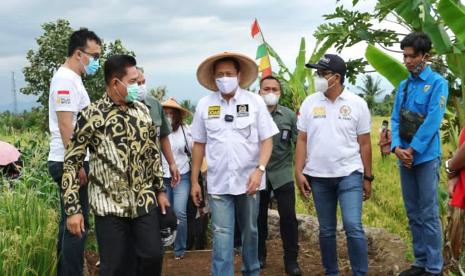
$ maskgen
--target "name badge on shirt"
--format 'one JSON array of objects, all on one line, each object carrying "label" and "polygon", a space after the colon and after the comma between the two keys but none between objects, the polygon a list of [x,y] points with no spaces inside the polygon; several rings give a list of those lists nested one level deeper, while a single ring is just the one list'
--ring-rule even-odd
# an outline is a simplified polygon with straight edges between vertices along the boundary
[{"label": "name badge on shirt", "polygon": [[281,132],[281,141],[288,141],[290,138],[290,130],[286,129],[283,129]]},{"label": "name badge on shirt", "polygon": [[314,120],[316,118],[326,118],[326,112],[325,107],[314,107],[313,110],[313,116]]},{"label": "name badge on shirt", "polygon": [[208,119],[215,118],[219,118],[220,116],[221,111],[220,106],[209,106],[208,109]]},{"label": "name badge on shirt", "polygon": [[249,105],[247,104],[236,105],[237,111],[237,117],[248,117],[249,115]]}]

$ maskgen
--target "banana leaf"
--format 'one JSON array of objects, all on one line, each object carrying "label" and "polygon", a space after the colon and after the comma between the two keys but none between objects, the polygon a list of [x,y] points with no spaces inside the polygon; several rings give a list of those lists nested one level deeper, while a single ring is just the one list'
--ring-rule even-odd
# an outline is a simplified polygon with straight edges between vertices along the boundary
[{"label": "banana leaf", "polygon": [[287,73],[290,77],[291,75],[291,73],[285,64],[280,57],[271,46],[266,42],[265,41],[269,55],[275,59],[278,64],[280,68],[280,72]]},{"label": "banana leaf", "polygon": [[309,62],[312,63],[316,63],[335,43],[336,42],[335,39],[333,39],[327,38],[321,46],[320,45],[322,41],[318,41],[310,58]]},{"label": "banana leaf", "polygon": [[465,79],[465,53],[451,53],[446,55],[446,58],[447,64],[452,73],[456,76],[462,79]]},{"label": "banana leaf", "polygon": [[395,12],[400,16],[407,22],[415,29],[419,29],[421,26],[419,15],[419,11],[418,7],[419,7],[421,1],[419,0],[404,0],[402,3],[395,8]]},{"label": "banana leaf", "polygon": [[423,18],[423,31],[428,34],[432,41],[437,54],[441,55],[447,53],[451,51],[452,43],[448,35],[445,30],[443,22],[438,22],[432,17],[431,12],[432,8],[430,2],[427,0],[423,0],[424,11]]},{"label": "banana leaf", "polygon": [[301,38],[300,46],[299,49],[299,53],[296,59],[296,66],[294,71],[290,78],[289,83],[290,87],[293,92],[293,96],[292,98],[294,107],[299,107],[302,102],[307,95],[305,89],[306,72],[307,70],[305,66],[306,54],[306,50],[305,39]]},{"label": "banana leaf", "polygon": [[455,34],[458,40],[465,44],[465,8],[457,3],[451,0],[440,0],[437,6],[437,9],[442,19],[446,24]]},{"label": "banana leaf", "polygon": [[369,43],[365,53],[365,56],[368,62],[374,69],[388,80],[394,87],[398,86],[400,82],[408,77],[409,73],[405,66],[396,59]]}]

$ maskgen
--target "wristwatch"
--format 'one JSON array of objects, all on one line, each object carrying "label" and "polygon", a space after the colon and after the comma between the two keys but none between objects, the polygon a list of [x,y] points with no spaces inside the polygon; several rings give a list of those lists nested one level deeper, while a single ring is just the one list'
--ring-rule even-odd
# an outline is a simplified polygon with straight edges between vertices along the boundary
[{"label": "wristwatch", "polygon": [[450,170],[449,165],[449,163],[450,159],[449,159],[445,161],[445,169],[446,173],[451,174],[455,173],[455,171]]},{"label": "wristwatch", "polygon": [[371,182],[375,179],[374,175],[368,176],[369,175],[365,175],[363,176],[364,180],[366,180],[370,182]]},{"label": "wristwatch", "polygon": [[451,170],[449,166],[449,161],[452,159],[449,159],[445,161],[445,170],[447,174],[448,178],[452,178],[456,176],[457,176],[457,171],[453,170]]},{"label": "wristwatch", "polygon": [[262,172],[264,173],[266,168],[264,165],[257,165],[257,167],[256,168]]}]

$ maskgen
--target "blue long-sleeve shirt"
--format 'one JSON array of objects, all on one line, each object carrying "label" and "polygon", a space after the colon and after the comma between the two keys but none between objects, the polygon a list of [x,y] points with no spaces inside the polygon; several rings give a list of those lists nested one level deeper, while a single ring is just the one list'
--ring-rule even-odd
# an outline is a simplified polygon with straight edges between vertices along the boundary
[{"label": "blue long-sleeve shirt", "polygon": [[413,164],[415,165],[432,160],[441,156],[440,127],[446,107],[448,94],[448,85],[446,80],[428,66],[415,78],[411,73],[408,78],[409,82],[408,86],[407,97],[403,108],[423,115],[425,119],[418,129],[410,143],[399,137],[399,121],[400,111],[404,96],[404,88],[407,83],[407,79],[401,82],[398,88],[391,117],[392,137],[391,150],[393,150],[398,146],[405,149],[411,146],[414,150],[414,160]]}]

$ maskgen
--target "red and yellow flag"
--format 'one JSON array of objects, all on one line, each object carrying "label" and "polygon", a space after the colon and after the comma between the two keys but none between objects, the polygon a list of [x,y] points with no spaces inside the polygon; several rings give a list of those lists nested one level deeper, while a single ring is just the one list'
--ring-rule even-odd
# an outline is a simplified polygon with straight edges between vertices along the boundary
[{"label": "red and yellow flag", "polygon": [[256,54],[256,60],[259,60],[259,72],[261,72],[261,78],[272,75],[272,71],[271,67],[270,60],[266,45],[264,39],[263,35],[259,26],[257,19],[255,19],[252,25],[251,34],[254,39],[259,43]]}]

